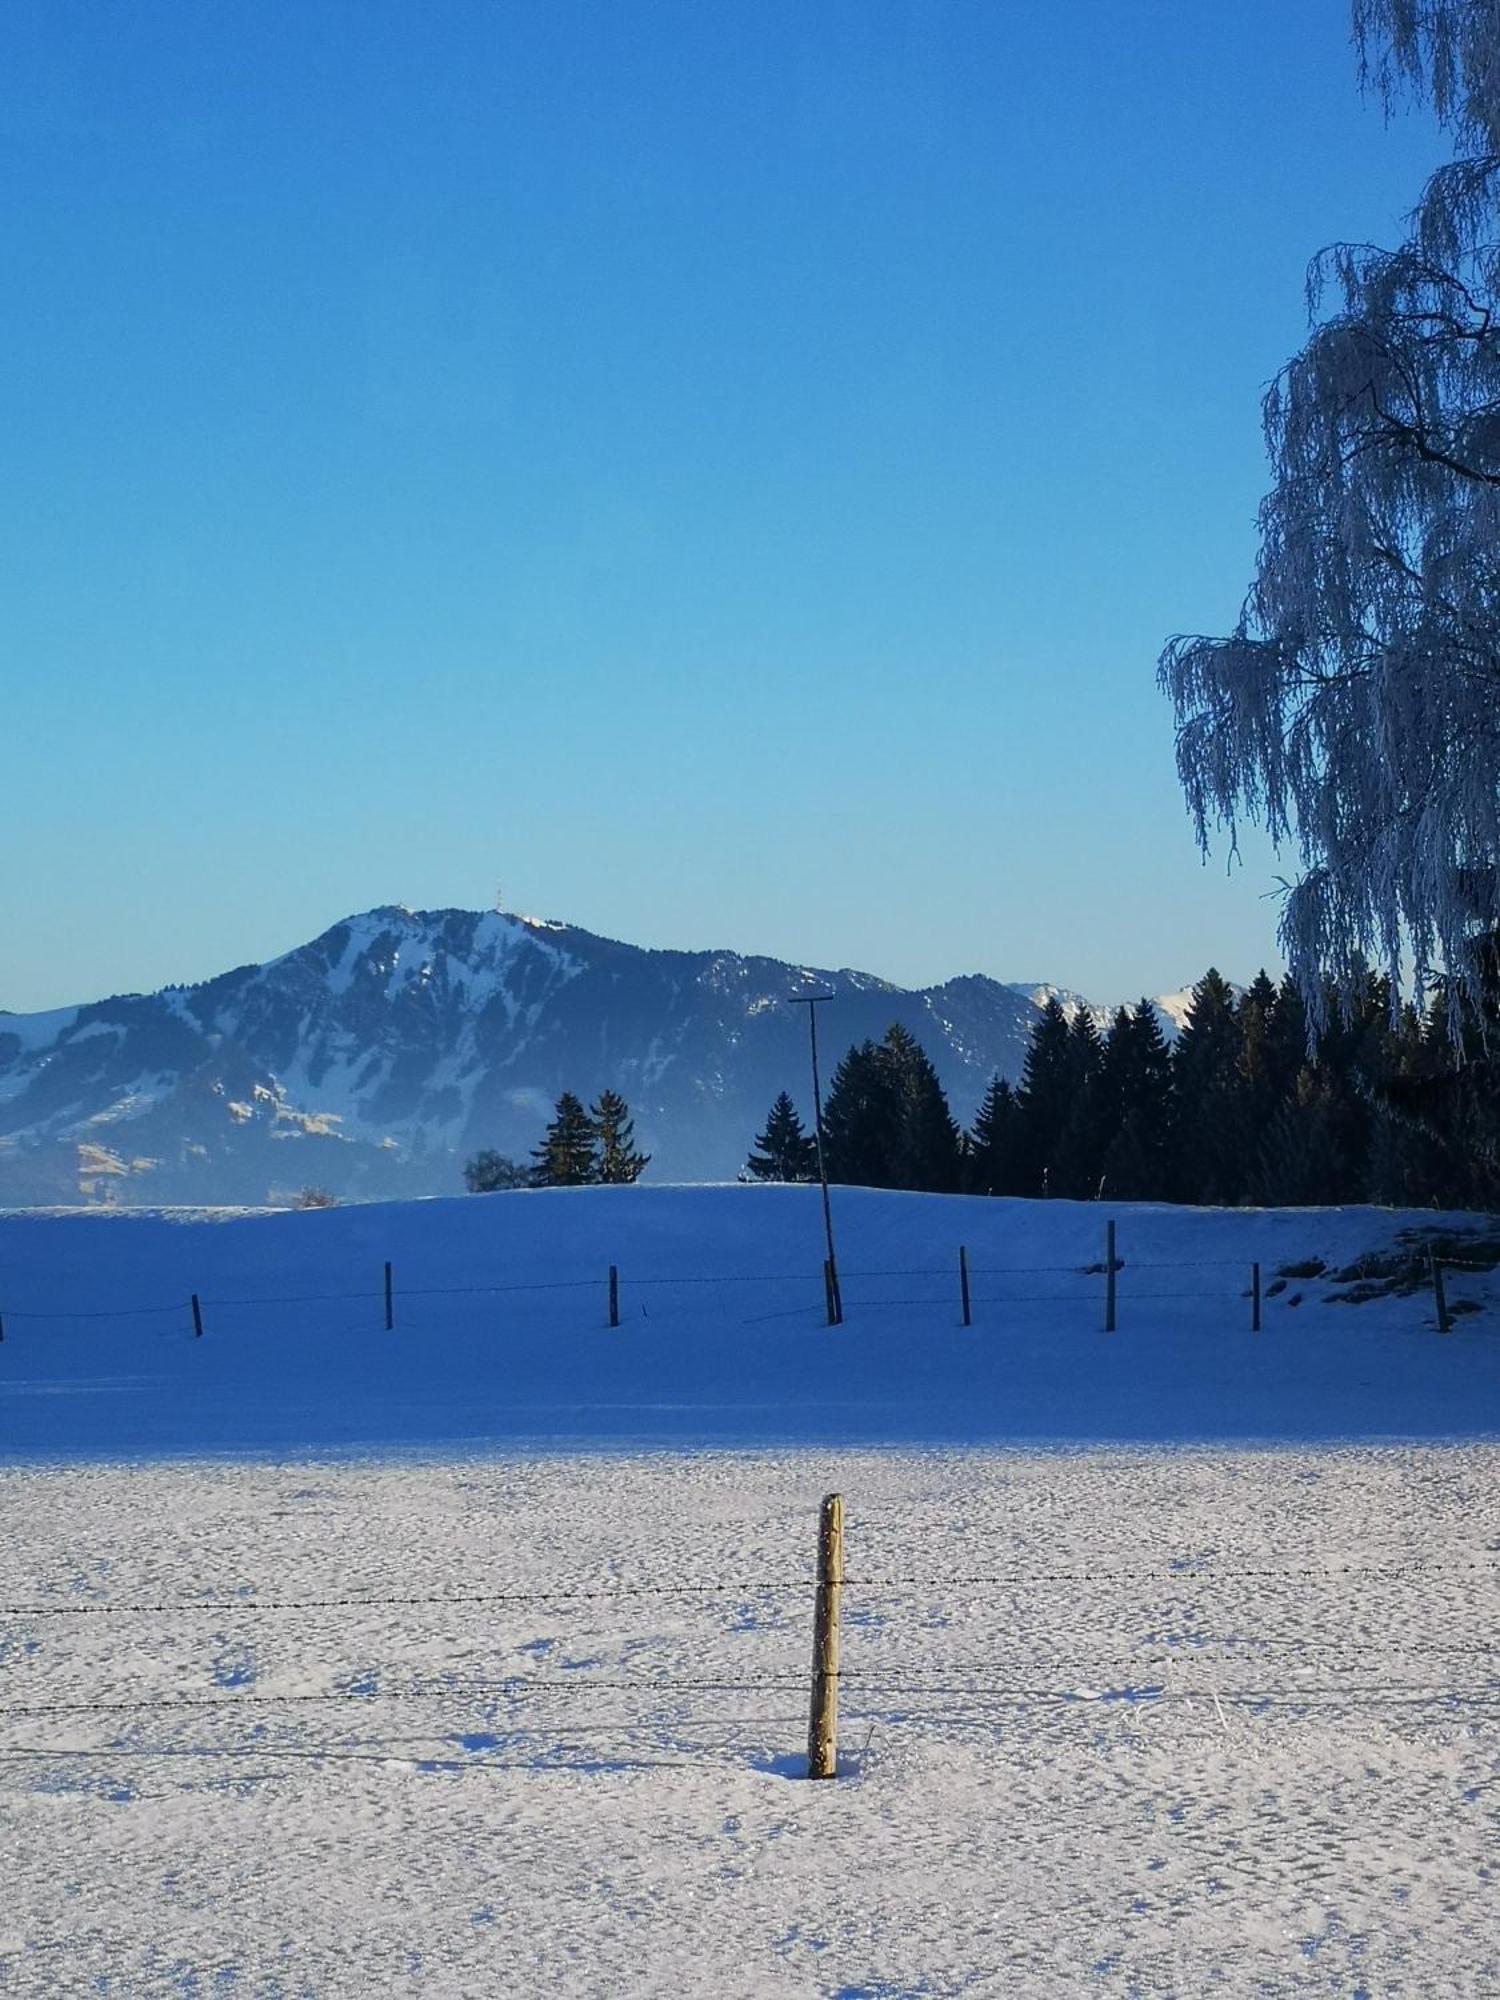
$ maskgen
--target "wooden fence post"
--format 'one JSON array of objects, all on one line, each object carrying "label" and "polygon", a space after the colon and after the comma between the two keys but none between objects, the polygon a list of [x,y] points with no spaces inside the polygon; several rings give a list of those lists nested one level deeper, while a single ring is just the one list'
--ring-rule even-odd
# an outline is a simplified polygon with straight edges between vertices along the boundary
[{"label": "wooden fence post", "polygon": [[966,1247],[960,1244],[959,1251],[959,1266],[962,1318],[963,1327],[970,1327],[972,1323],[970,1287]]},{"label": "wooden fence post", "polygon": [[1429,1253],[1431,1279],[1435,1302],[1438,1332],[1445,1334],[1451,1330],[1451,1321],[1447,1306],[1443,1274],[1437,1253],[1434,1248]]},{"label": "wooden fence post", "polygon": [[1261,1268],[1258,1261],[1251,1264],[1251,1331],[1256,1332],[1261,1331],[1262,1294],[1261,1289]]},{"label": "wooden fence post", "polygon": [[813,1666],[808,1751],[809,1779],[831,1779],[837,1776],[837,1699],[838,1695],[840,1598],[843,1578],[843,1509],[841,1495],[829,1494],[822,1502],[819,1531],[818,1582],[815,1612]]},{"label": "wooden fence post", "polygon": [[387,1260],[384,1264],[384,1324],[387,1331],[393,1330],[394,1324],[393,1301],[393,1271],[391,1262]]},{"label": "wooden fence post", "polygon": [[608,1323],[611,1328],[618,1328],[620,1324],[619,1303],[618,1271],[616,1265],[610,1264],[608,1274]]},{"label": "wooden fence post", "polygon": [[194,1326],[194,1336],[201,1338],[204,1330],[199,1296],[195,1293],[191,1297],[191,1307]]},{"label": "wooden fence post", "polygon": [[1104,1331],[1111,1334],[1116,1330],[1116,1223],[1111,1219],[1106,1225],[1106,1285]]}]

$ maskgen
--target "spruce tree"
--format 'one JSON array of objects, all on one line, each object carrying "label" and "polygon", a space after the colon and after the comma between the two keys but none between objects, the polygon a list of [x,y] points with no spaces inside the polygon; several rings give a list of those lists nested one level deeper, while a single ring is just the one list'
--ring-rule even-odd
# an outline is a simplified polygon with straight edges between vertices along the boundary
[{"label": "spruce tree", "polygon": [[637,1149],[634,1143],[633,1121],[622,1096],[609,1088],[600,1094],[590,1113],[597,1144],[597,1181],[613,1185],[634,1184],[651,1158]]},{"label": "spruce tree", "polygon": [[1177,1121],[1175,1148],[1178,1175],[1177,1198],[1195,1204],[1231,1204],[1240,1200],[1251,1166],[1246,1154],[1246,1090],[1240,1067],[1241,1037],[1233,991],[1217,970],[1212,967],[1194,986],[1187,1017],[1174,1051]]},{"label": "spruce tree", "polygon": [[1155,1006],[1143,997],[1134,1010],[1119,1009],[1106,1038],[1100,1085],[1109,1137],[1101,1168],[1104,1197],[1120,1200],[1164,1200],[1172,1197],[1169,1169],[1173,1098],[1172,1061]]},{"label": "spruce tree", "polygon": [[1017,1092],[1016,1151],[1020,1192],[1033,1196],[1056,1191],[1051,1186],[1056,1154],[1071,1110],[1073,1066],[1068,1016],[1056,995],[1051,995],[1034,1025],[1023,1063],[1021,1082]]},{"label": "spruce tree", "polygon": [[1414,1003],[1405,1004],[1388,1040],[1386,1069],[1372,1128],[1368,1200],[1396,1206],[1420,1206],[1449,1198],[1452,1181],[1452,1147],[1435,1127],[1430,1099],[1433,1080],[1447,1075],[1453,1054],[1444,1029],[1436,1046],[1429,1041],[1425,1019]]},{"label": "spruce tree", "polygon": [[1434,1199],[1445,1207],[1500,1207],[1500,1017],[1500,953],[1492,936],[1475,942],[1472,975],[1483,997],[1477,1005],[1450,974],[1433,988],[1416,1076],[1391,1079],[1386,1090],[1389,1097],[1425,1139],[1425,1166],[1431,1182],[1424,1199]]},{"label": "spruce tree", "polygon": [[830,1181],[851,1185],[893,1187],[902,1129],[902,1109],[898,1078],[893,1064],[870,1039],[848,1050],[835,1069],[824,1108],[824,1149],[826,1170]]},{"label": "spruce tree", "polygon": [[1289,973],[1281,981],[1268,1016],[1264,1040],[1264,1057],[1269,1089],[1277,1102],[1284,1102],[1293,1094],[1299,1076],[1309,1059],[1308,1021],[1302,992]]},{"label": "spruce tree", "polygon": [[1284,1096],[1284,1086],[1272,1040],[1272,1028],[1277,1006],[1277,989],[1263,968],[1243,995],[1239,1008],[1240,1046],[1239,1070],[1243,1081],[1244,1141],[1251,1163],[1258,1159],[1267,1130]]},{"label": "spruce tree", "polygon": [[595,1129],[580,1099],[571,1092],[565,1092],[557,1099],[553,1118],[532,1157],[531,1182],[538,1187],[578,1186],[594,1183],[598,1178]]},{"label": "spruce tree", "polygon": [[1068,1107],[1057,1146],[1050,1183],[1050,1193],[1082,1200],[1098,1197],[1107,1133],[1100,1087],[1104,1053],[1094,1018],[1088,1007],[1079,1006],[1069,1022],[1069,1058]]},{"label": "spruce tree", "polygon": [[975,1119],[968,1145],[968,1179],[971,1192],[993,1195],[1009,1195],[1019,1192],[1016,1153],[1016,1132],[1017,1110],[1015,1095],[1008,1081],[998,1073],[993,1077]]},{"label": "spruce tree", "polygon": [[767,1118],[765,1131],[755,1139],[755,1146],[746,1163],[748,1172],[757,1180],[768,1182],[809,1182],[817,1177],[816,1138],[805,1132],[790,1095],[783,1090],[776,1099]]},{"label": "spruce tree", "polygon": [[1327,1086],[1310,1066],[1301,1071],[1294,1095],[1280,1106],[1270,1124],[1263,1146],[1261,1172],[1251,1178],[1251,1194],[1265,1206],[1323,1206],[1341,1200],[1342,1170]]},{"label": "spruce tree", "polygon": [[898,1110],[898,1126],[891,1166],[891,1185],[923,1192],[957,1192],[962,1176],[961,1136],[933,1065],[915,1038],[900,1024],[891,1025],[878,1052],[892,1075]]},{"label": "spruce tree", "polygon": [[1336,1202],[1360,1198],[1363,1188],[1369,1119],[1368,1108],[1361,1098],[1361,1079],[1365,1067],[1364,1050],[1371,1028],[1368,980],[1342,998],[1330,983],[1326,989],[1323,1020],[1317,1036],[1313,1068],[1324,1129],[1319,1143],[1332,1149],[1333,1161],[1327,1173],[1328,1201]]}]

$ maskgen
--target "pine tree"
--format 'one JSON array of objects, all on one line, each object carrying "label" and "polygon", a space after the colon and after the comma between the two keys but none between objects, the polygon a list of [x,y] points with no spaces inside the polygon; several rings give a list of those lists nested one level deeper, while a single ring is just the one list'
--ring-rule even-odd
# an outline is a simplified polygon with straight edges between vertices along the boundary
[{"label": "pine tree", "polygon": [[1239,1071],[1244,1085],[1244,1143],[1251,1162],[1258,1158],[1268,1127],[1284,1097],[1271,1037],[1277,1002],[1277,988],[1263,968],[1243,995],[1238,1012],[1240,1039]]},{"label": "pine tree", "polygon": [[1240,1068],[1241,1036],[1232,989],[1215,968],[1211,968],[1193,988],[1188,1014],[1175,1048],[1173,1061],[1177,1115],[1176,1152],[1179,1199],[1196,1204],[1232,1204],[1240,1199],[1250,1170],[1245,1150],[1245,1087]]},{"label": "pine tree", "polygon": [[1014,1093],[1007,1079],[997,1073],[992,1079],[975,1120],[968,1146],[968,1180],[972,1192],[992,1195],[1010,1195],[1019,1192],[1016,1141],[1017,1106]]},{"label": "pine tree", "polygon": [[893,1186],[902,1126],[902,1109],[898,1078],[893,1064],[870,1039],[848,1050],[835,1069],[823,1112],[825,1168],[831,1182],[884,1188]]},{"label": "pine tree", "polygon": [[1371,1139],[1377,1108],[1384,1095],[1391,1063],[1392,997],[1390,982],[1382,975],[1368,974],[1356,985],[1346,988],[1342,1000],[1331,988],[1317,1045],[1317,1071],[1326,1099],[1330,1133],[1339,1160],[1332,1199],[1343,1203],[1368,1199]]},{"label": "pine tree", "polygon": [[1134,1010],[1119,1009],[1106,1037],[1100,1083],[1108,1139],[1101,1170],[1104,1197],[1119,1200],[1162,1200],[1172,1198],[1169,1169],[1173,1100],[1172,1061],[1156,1009],[1149,999],[1142,998]]},{"label": "pine tree", "polygon": [[1055,1158],[1071,1109],[1073,1066],[1068,1017],[1060,1001],[1052,994],[1033,1028],[1023,1063],[1021,1082],[1017,1092],[1016,1149],[1020,1192],[1034,1196],[1050,1192]]},{"label": "pine tree", "polygon": [[594,1183],[598,1178],[595,1128],[580,1099],[572,1093],[566,1091],[557,1100],[552,1121],[532,1157],[531,1182],[538,1187],[578,1186]]},{"label": "pine tree", "polygon": [[759,1182],[809,1182],[817,1177],[817,1154],[815,1137],[805,1132],[799,1115],[788,1093],[781,1091],[768,1114],[765,1131],[755,1139],[755,1146],[746,1163],[748,1172]]},{"label": "pine tree", "polygon": [[891,1184],[895,1186],[923,1192],[954,1192],[959,1188],[962,1174],[961,1136],[933,1065],[915,1038],[900,1024],[891,1025],[877,1053],[892,1073],[898,1108],[898,1127],[891,1165]]},{"label": "pine tree", "polygon": [[1268,1016],[1264,1040],[1264,1055],[1269,1089],[1278,1101],[1286,1101],[1295,1090],[1297,1079],[1309,1059],[1308,1021],[1302,992],[1289,973],[1281,981]]},{"label": "pine tree", "polygon": [[651,1158],[637,1149],[634,1143],[633,1121],[623,1096],[611,1089],[605,1089],[589,1113],[597,1143],[597,1179],[600,1183],[613,1185],[634,1184]]},{"label": "pine tree", "polygon": [[[1419,1198],[1454,1207],[1500,1207],[1500,1000],[1500,956],[1494,936],[1473,943],[1469,991],[1450,975],[1434,988],[1413,1073],[1388,1080],[1386,1098],[1409,1122],[1414,1172],[1425,1187]],[[1483,997],[1477,1006],[1469,995],[1476,986]]]},{"label": "pine tree", "polygon": [[1068,1108],[1058,1142],[1050,1183],[1051,1194],[1090,1200],[1098,1196],[1108,1135],[1100,1085],[1104,1054],[1094,1017],[1088,1008],[1080,1006],[1069,1021]]},{"label": "pine tree", "polygon": [[1251,1193],[1265,1206],[1322,1206],[1340,1200],[1341,1162],[1331,1114],[1328,1090],[1310,1066],[1301,1073],[1294,1096],[1282,1104],[1271,1121],[1263,1146],[1261,1171],[1251,1179]]}]

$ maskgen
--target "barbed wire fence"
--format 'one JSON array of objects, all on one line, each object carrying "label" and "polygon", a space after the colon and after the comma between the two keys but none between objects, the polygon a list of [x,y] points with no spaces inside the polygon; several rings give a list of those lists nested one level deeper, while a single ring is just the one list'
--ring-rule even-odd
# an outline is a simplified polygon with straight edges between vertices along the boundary
[{"label": "barbed wire fence", "polygon": [[[394,1264],[386,1260],[378,1284],[342,1290],[217,1297],[194,1290],[173,1301],[69,1307],[0,1299],[0,1344],[28,1329],[158,1320],[163,1337],[185,1334],[198,1339],[225,1331],[222,1316],[312,1306],[360,1306],[368,1310],[371,1329],[392,1332],[427,1302],[548,1295],[572,1295],[584,1306],[583,1327],[621,1329],[628,1319],[662,1317],[662,1300],[714,1291],[741,1304],[736,1323],[746,1326],[805,1316],[834,1326],[826,1273],[799,1271],[701,1274],[631,1274],[613,1262],[595,1277],[460,1284],[398,1284]],[[1322,1264],[1288,1264],[1265,1279],[1260,1261],[1222,1258],[1128,1261],[1121,1251],[1115,1221],[1108,1222],[1100,1259],[1066,1264],[975,1264],[960,1244],[950,1265],[840,1270],[840,1284],[853,1287],[845,1303],[857,1316],[892,1310],[950,1312],[954,1324],[969,1329],[980,1322],[1000,1328],[1008,1307],[1046,1305],[1095,1315],[1104,1333],[1119,1331],[1121,1313],[1139,1305],[1200,1304],[1224,1317],[1231,1305],[1242,1311],[1249,1331],[1262,1332],[1265,1301],[1287,1292],[1289,1284],[1316,1278],[1356,1291],[1362,1271],[1329,1272]],[[1392,1282],[1403,1293],[1431,1293],[1433,1326],[1450,1333],[1456,1312],[1474,1309],[1474,1301],[1449,1304],[1446,1275],[1493,1273],[1500,1255],[1467,1259],[1432,1248],[1413,1250]],[[806,1286],[806,1302],[761,1313],[743,1311],[764,1285]],[[1171,1286],[1156,1274],[1212,1272],[1220,1281]]]},{"label": "barbed wire fence", "polygon": [[[296,1715],[413,1704],[442,1710],[444,1727],[413,1739],[494,1749],[511,1739],[754,1728],[779,1730],[800,1719],[784,1705],[752,1716],[725,1715],[723,1696],[809,1696],[809,1775],[837,1776],[836,1717],[840,1703],[856,1726],[897,1720],[974,1725],[999,1708],[1055,1716],[1085,1709],[1196,1706],[1272,1719],[1334,1708],[1464,1720],[1467,1728],[1500,1717],[1500,1659],[1490,1634],[1453,1642],[1418,1638],[1388,1643],[1375,1661],[1366,1637],[1247,1636],[1241,1621],[1226,1638],[1195,1632],[1191,1643],[1111,1651],[1103,1657],[1047,1659],[1047,1634],[1018,1631],[1017,1612],[1039,1592],[1105,1583],[1138,1593],[1148,1584],[1243,1599],[1248,1585],[1278,1584],[1316,1603],[1316,1583],[1455,1588],[1474,1602],[1478,1580],[1500,1584],[1500,1544],[1467,1555],[1375,1563],[1098,1566],[847,1575],[843,1564],[842,1501],[832,1494],[823,1502],[816,1573],[787,1576],[756,1574],[616,1582],[511,1583],[475,1590],[20,1600],[0,1603],[0,1627],[15,1625],[22,1639],[47,1621],[151,1620],[158,1630],[185,1620],[419,1611],[465,1619],[503,1607],[707,1606],[715,1600],[779,1597],[812,1605],[812,1673],[789,1657],[768,1670],[677,1673],[448,1671],[385,1683],[365,1667],[322,1688],[112,1688],[81,1698],[0,1698],[0,1766],[7,1760],[180,1756],[184,1748],[128,1742],[56,1745],[3,1740],[12,1724],[75,1724],[84,1718],[224,1718],[236,1712]],[[956,1658],[871,1665],[839,1656],[844,1592],[856,1592],[863,1609],[920,1599],[930,1605],[998,1593],[1012,1658],[995,1646]],[[356,1755],[360,1740],[266,1741],[258,1724],[251,1742],[194,1742],[193,1757],[334,1758]],[[669,1716],[577,1714],[577,1704],[619,1694],[678,1704]],[[709,1716],[680,1713],[685,1698],[713,1696]],[[1392,1678],[1386,1667],[1412,1662],[1419,1678]],[[477,1716],[489,1726],[481,1732],[458,1727]],[[537,1707],[547,1719],[534,1721],[514,1712]],[[1252,1679],[1222,1678],[1227,1667]]]}]

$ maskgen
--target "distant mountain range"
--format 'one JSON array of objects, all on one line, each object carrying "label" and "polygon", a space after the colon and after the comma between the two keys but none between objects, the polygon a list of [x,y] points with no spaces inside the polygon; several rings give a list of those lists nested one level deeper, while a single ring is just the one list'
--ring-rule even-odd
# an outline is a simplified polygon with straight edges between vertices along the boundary
[{"label": "distant mountain range", "polygon": [[[798,992],[833,992],[820,1020],[827,1076],[845,1047],[901,1021],[932,1055],[958,1117],[967,1123],[994,1072],[1017,1077],[1032,1024],[1054,988],[965,976],[913,991],[854,970],[830,971],[733,953],[647,950],[555,922],[497,913],[415,912],[391,905],[349,918],[289,954],[199,983],[32,1015],[0,1013],[0,1203],[260,1203],[314,1184],[346,1199],[458,1192],[463,1161],[483,1145],[526,1158],[561,1090],[591,1098],[610,1085],[628,1097],[654,1180],[732,1179],[781,1088],[808,1110],[806,1012],[785,1003]],[[1181,1022],[1185,994],[1156,1002],[1169,1033]]]}]

